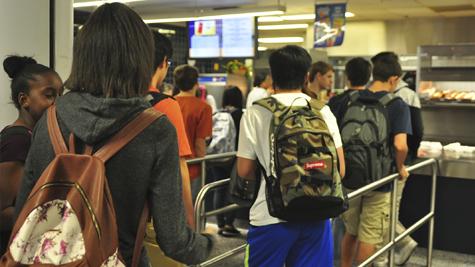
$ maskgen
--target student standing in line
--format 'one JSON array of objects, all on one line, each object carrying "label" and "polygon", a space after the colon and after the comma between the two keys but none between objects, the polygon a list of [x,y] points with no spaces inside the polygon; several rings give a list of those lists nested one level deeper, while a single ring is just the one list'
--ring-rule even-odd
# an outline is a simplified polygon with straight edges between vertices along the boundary
[{"label": "student standing in line", "polygon": [[156,31],[152,31],[155,45],[155,59],[154,64],[155,70],[149,89],[149,93],[151,97],[151,102],[155,109],[165,114],[176,129],[179,148],[179,161],[183,187],[183,197],[188,224],[194,229],[194,211],[191,194],[191,188],[188,167],[186,162],[186,158],[191,155],[191,151],[187,137],[180,107],[176,100],[171,97],[164,96],[157,88],[163,83],[171,63],[171,59],[173,54],[173,49],[170,40],[165,36]]},{"label": "student standing in line", "polygon": [[254,102],[267,97],[270,95],[269,91],[271,91],[272,87],[272,78],[269,72],[267,71],[259,71],[261,72],[256,72],[254,79],[253,88],[249,93],[247,97],[246,105],[246,109],[250,107]]},{"label": "student standing in line", "polygon": [[57,96],[61,94],[63,90],[63,85],[60,77],[53,69],[37,63],[32,57],[9,56],[4,60],[3,65],[6,72],[11,79],[11,98],[19,113],[18,118],[11,124],[5,127],[0,133],[0,255],[3,255],[7,247],[14,220],[14,206],[16,197],[20,186],[20,182],[24,172],[24,165],[31,143],[31,137],[33,129],[36,123],[48,107],[53,104]]},{"label": "student standing in line", "polygon": [[329,96],[330,91],[333,86],[334,75],[334,71],[333,67],[329,64],[322,61],[317,61],[319,62],[313,63],[309,71],[309,78],[305,92],[310,96],[314,98],[324,100],[322,101],[327,101]]},{"label": "student standing in line", "polygon": [[[199,74],[197,68],[187,65],[181,65],[176,68],[174,72],[174,78],[175,86],[181,91],[175,97],[180,106],[187,135],[191,148],[191,158],[198,158],[206,156],[206,140],[212,135],[212,110],[210,106],[195,96],[199,86],[198,81]],[[201,164],[188,165],[191,184],[192,198],[194,202],[201,188],[201,179],[205,179],[205,177],[201,177]]]},{"label": "student standing in line", "polygon": [[329,99],[328,105],[339,123],[341,121],[345,111],[345,105],[348,101],[348,96],[352,91],[357,90],[365,90],[371,75],[372,68],[370,62],[360,57],[350,59],[345,66],[345,74],[347,78],[347,85],[348,89],[341,94],[333,97]]},{"label": "student standing in line", "polygon": [[[419,97],[416,92],[408,87],[408,84],[401,79],[393,93],[401,98],[409,107],[411,119],[412,134],[407,136],[408,154],[406,161],[406,164],[412,164],[415,159],[417,159],[417,151],[423,136],[423,125],[421,113],[421,106]],[[398,265],[404,265],[409,259],[415,250],[418,244],[415,240],[408,235],[398,243],[396,244],[395,251],[395,263]],[[374,65],[379,61],[386,60],[397,62],[400,61],[396,53],[387,51],[379,53],[370,59]],[[407,179],[398,180],[397,191],[397,215],[399,218],[399,210],[404,189]],[[402,223],[397,219],[396,230],[396,235],[403,233],[406,229]],[[387,265],[387,256],[385,258],[377,262],[375,262],[381,266]],[[389,235],[387,234],[382,245],[383,245],[389,241]]]},{"label": "student standing in line", "polygon": [[[406,163],[409,164],[413,163],[416,158],[417,160],[417,151],[419,147],[423,137],[423,123],[421,113],[421,106],[420,99],[418,95],[413,89],[409,88],[409,84],[402,79],[400,79],[396,89],[392,92],[397,96],[401,97],[405,103],[409,106],[411,117],[411,122],[413,133],[407,137],[407,141],[409,150],[407,160],[406,158]],[[379,53],[370,59],[374,65],[377,61],[385,59],[392,60],[399,62],[399,56],[393,52],[388,51]]]},{"label": "student standing in line", "polygon": [[[125,5],[118,3],[106,3],[97,8],[90,16],[75,38],[72,69],[66,85],[70,92],[58,99],[55,105],[59,125],[64,137],[68,138],[72,132],[76,138],[78,152],[82,152],[86,144],[92,146],[95,152],[102,147],[107,140],[150,106],[149,102],[145,99],[153,73],[154,49],[153,37],[150,30],[137,13]],[[208,256],[213,244],[210,236],[193,232],[187,225],[184,211],[182,193],[182,180],[180,176],[178,146],[175,129],[166,117],[162,115],[105,163],[105,170],[116,216],[119,241],[119,251],[127,267],[131,265],[139,223],[144,205],[148,203],[156,234],[156,240],[165,254],[175,260],[189,264],[197,264],[204,261]],[[16,213],[18,214],[39,177],[45,168],[53,159],[55,154],[49,137],[46,115],[37,122],[33,136],[31,149],[26,161],[25,173],[16,205]],[[144,267],[149,265],[146,251],[142,249],[139,266]]]},{"label": "student standing in line", "polygon": [[[239,127],[242,115],[243,103],[243,98],[241,90],[235,86],[226,89],[223,93],[222,102],[222,108],[220,112],[224,112],[229,113],[232,119],[231,122],[236,130],[236,137],[233,144],[233,148],[237,148],[239,136]],[[238,236],[240,233],[238,229],[234,226],[234,222],[236,214],[236,211],[231,211],[224,214],[217,214],[218,234],[227,237],[231,237]],[[210,175],[213,181],[229,178],[235,161],[233,160],[224,164],[219,164],[210,168]],[[229,191],[225,188],[222,188],[215,190],[214,199],[214,207],[217,209],[229,204]],[[227,136],[233,136],[229,132]],[[218,123],[218,127],[221,127]],[[216,128],[216,125],[212,126]]]},{"label": "student standing in line", "polygon": [[[347,90],[341,94],[330,98],[328,105],[335,116],[338,122],[341,122],[345,109],[346,105],[342,104],[347,102],[349,94],[353,91],[358,90],[365,90],[371,75],[371,64],[366,60],[360,57],[356,57],[348,61],[345,66],[345,74],[347,78]],[[342,219],[339,216],[332,221],[333,225],[334,243],[335,258],[340,258],[341,254],[341,241],[344,235],[345,229]]]},{"label": "student standing in line", "polygon": [[[361,197],[351,200],[349,210],[342,215],[346,230],[341,246],[341,267],[348,267],[352,266],[354,260],[358,264],[360,264],[374,253],[375,247],[381,243],[388,229],[389,221],[390,199],[391,184],[387,184]],[[398,98],[388,104],[386,108],[389,122],[389,131],[388,146],[393,148],[394,153],[387,156],[394,155],[392,162],[399,174],[401,179],[406,179],[409,175],[404,165],[407,153],[407,135],[411,133],[410,115],[408,106],[400,99]],[[379,101],[396,88],[397,84],[402,72],[399,63],[393,61],[383,60],[376,63],[373,67],[373,82],[368,90],[359,91],[360,97],[369,98]],[[348,185],[351,179],[356,177],[362,171],[349,167],[348,174],[355,174],[352,178],[346,177],[343,184]],[[349,101],[339,103],[337,109],[345,108]],[[343,142],[345,143],[345,129],[342,129]],[[387,173],[383,173],[382,176],[388,175],[392,170],[389,169]],[[385,132],[386,126],[378,132]],[[357,177],[360,179],[366,179],[366,177]],[[368,169],[366,173],[370,173]]]},{"label": "student standing in line", "polygon": [[[265,191],[267,182],[262,178],[257,197],[250,211],[250,228],[248,234],[248,244],[245,261],[246,266],[316,266],[326,267],[333,266],[333,244],[330,220],[296,223],[298,222],[286,222],[270,215]],[[308,77],[308,73],[311,63],[311,57],[305,49],[297,46],[289,45],[274,51],[270,56],[269,61],[275,93],[271,96],[286,106],[307,105],[311,97],[301,92]],[[240,177],[252,179],[256,169],[257,161],[265,168],[266,175],[270,174],[270,156],[269,127],[273,114],[268,110],[258,105],[252,105],[244,114],[241,121],[239,141],[237,156],[237,170]],[[337,148],[339,159],[344,164],[342,145],[336,121],[328,106],[324,106],[320,111]],[[344,176],[344,170],[340,169],[341,176]]]}]

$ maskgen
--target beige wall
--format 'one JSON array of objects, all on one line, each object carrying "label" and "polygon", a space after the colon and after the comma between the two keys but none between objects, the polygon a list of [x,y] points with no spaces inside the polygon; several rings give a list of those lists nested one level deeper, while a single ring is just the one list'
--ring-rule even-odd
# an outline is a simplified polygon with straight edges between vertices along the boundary
[{"label": "beige wall", "polygon": [[452,44],[455,43],[475,43],[475,32],[474,28],[475,22],[475,17],[464,17],[462,18],[438,18],[434,19],[428,18],[399,20],[397,21],[387,21],[386,26],[387,30],[386,39],[387,48],[401,54],[416,54],[418,45]]},{"label": "beige wall", "polygon": [[[328,56],[344,56],[373,55],[381,51],[390,50],[402,55],[417,54],[417,46],[424,45],[462,43],[475,43],[475,30],[472,25],[475,25],[475,17],[464,17],[462,18],[426,18],[384,21],[352,22],[347,22],[347,28],[344,42],[342,46],[324,49],[328,54]],[[309,48],[313,45],[309,39],[313,34],[313,29],[310,28],[306,35],[307,39],[306,46]]]},{"label": "beige wall", "polygon": [[[0,9],[0,60],[2,64],[4,59],[8,55],[16,54],[20,55],[33,56],[39,63],[49,66],[50,35],[49,24],[49,0],[1,0]],[[72,4],[73,0],[62,0],[56,2],[55,52],[56,56],[55,60],[56,70],[64,80],[69,74],[72,55],[73,25],[73,11]],[[1,67],[0,74],[0,131],[5,126],[13,122],[17,117],[17,111],[11,101],[10,80]]]},{"label": "beige wall", "polygon": [[[0,60],[2,63],[6,56],[14,54],[32,56],[40,63],[45,65],[49,65],[49,0],[43,0],[32,1],[26,0],[2,0],[0,11]],[[11,101],[10,81],[7,74],[3,71],[3,66],[0,71],[0,105],[1,109],[0,116],[0,129],[12,122],[17,118],[17,111]]]},{"label": "beige wall", "polygon": [[342,46],[329,48],[326,49],[328,56],[337,56],[360,55],[371,55],[387,49],[386,42],[386,26],[384,22],[380,21],[373,21],[369,22],[349,22],[346,27],[345,39]]}]

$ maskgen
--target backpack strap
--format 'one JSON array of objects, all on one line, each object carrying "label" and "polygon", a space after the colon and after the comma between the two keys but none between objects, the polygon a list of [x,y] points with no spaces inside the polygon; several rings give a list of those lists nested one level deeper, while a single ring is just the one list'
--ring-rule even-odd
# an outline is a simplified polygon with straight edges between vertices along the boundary
[{"label": "backpack strap", "polygon": [[380,98],[379,101],[384,107],[387,107],[390,103],[398,98],[400,98],[392,93],[387,93],[387,94]]},{"label": "backpack strap", "polygon": [[47,123],[48,131],[51,143],[53,147],[55,155],[61,154],[64,153],[68,153],[68,151],[57,120],[56,109],[56,107],[57,106],[53,105],[48,108],[47,113]]},{"label": "backpack strap", "polygon": [[268,97],[254,102],[253,104],[255,104],[264,108],[275,114],[275,113],[279,112],[283,112],[286,108],[286,106],[285,106],[279,102],[279,101],[272,97]]},{"label": "backpack strap", "polygon": [[171,96],[169,96],[160,92],[148,92],[150,93],[146,96],[146,100],[150,103],[152,107],[159,103],[160,102],[168,98],[174,99],[176,99]]},{"label": "backpack strap", "polygon": [[[94,156],[99,158],[105,162],[109,159],[122,148],[152,123],[162,116],[164,114],[157,111],[152,107],[145,110],[113,136],[106,144],[95,153]],[[138,226],[134,249],[134,252],[132,260],[132,267],[138,267],[144,240],[146,223],[149,217],[149,210],[148,203],[145,203]]]},{"label": "backpack strap", "polygon": [[358,90],[354,90],[350,92],[347,97],[348,97],[348,104],[349,104],[356,101],[360,96],[359,92]]},{"label": "backpack strap", "polygon": [[140,133],[152,123],[164,114],[159,112],[152,107],[145,110],[134,119],[130,122],[117,133],[102,147],[93,155],[105,162],[109,159],[116,153],[120,150]]},{"label": "backpack strap", "polygon": [[326,105],[323,101],[315,99],[312,98],[309,102],[312,109],[315,109],[319,111]]}]

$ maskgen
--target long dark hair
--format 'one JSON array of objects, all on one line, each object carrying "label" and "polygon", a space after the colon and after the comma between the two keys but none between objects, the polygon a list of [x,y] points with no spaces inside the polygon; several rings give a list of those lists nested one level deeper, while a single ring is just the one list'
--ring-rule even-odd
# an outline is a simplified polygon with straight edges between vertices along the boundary
[{"label": "long dark hair", "polygon": [[11,99],[13,103],[18,110],[20,109],[19,96],[20,93],[28,94],[30,90],[30,81],[36,81],[35,75],[41,75],[47,73],[52,73],[57,74],[54,70],[46,66],[37,63],[37,61],[30,57],[20,56],[8,56],[3,62],[3,66],[5,71],[11,79]]},{"label": "long dark hair", "polygon": [[135,12],[124,4],[116,3],[110,3],[101,6],[93,12],[76,37],[74,45],[72,69],[70,76],[66,83],[66,87],[73,91],[87,92],[100,97],[127,98],[141,96],[146,93],[152,76],[154,57],[154,43],[150,29]]},{"label": "long dark hair", "polygon": [[231,106],[236,108],[240,110],[243,108],[243,96],[241,91],[238,87],[234,86],[232,87],[228,88],[223,92],[222,105],[223,109],[227,106]]}]

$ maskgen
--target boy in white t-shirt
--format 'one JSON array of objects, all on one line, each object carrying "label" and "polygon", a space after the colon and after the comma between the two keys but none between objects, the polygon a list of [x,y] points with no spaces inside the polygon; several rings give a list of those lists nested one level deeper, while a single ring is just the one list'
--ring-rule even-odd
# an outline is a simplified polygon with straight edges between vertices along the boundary
[{"label": "boy in white t-shirt", "polygon": [[[285,266],[289,267],[298,266],[333,266],[333,242],[331,228],[329,220],[314,222],[286,222],[271,216],[268,209],[265,193],[265,179],[262,178],[257,198],[250,210],[250,221],[251,225],[248,235],[248,244],[245,262],[246,266]],[[301,92],[308,76],[308,70],[311,64],[311,58],[307,51],[297,46],[289,45],[277,50],[270,55],[269,62],[271,70],[274,88],[276,93],[272,96],[284,105],[306,105],[310,97]],[[272,113],[261,106],[253,105],[244,114],[241,121],[237,158],[238,172],[239,176],[249,179],[255,179],[254,175],[258,160],[269,175],[270,152],[269,147],[269,129]],[[329,108],[326,106],[320,111],[334,140],[340,163],[340,172],[343,177],[344,160],[341,140],[336,120]]]},{"label": "boy in white t-shirt", "polygon": [[269,72],[264,71],[260,71],[255,74],[254,81],[254,87],[247,96],[246,107],[247,108],[251,107],[254,102],[267,97],[269,96],[269,91],[271,90],[272,84],[272,79]]}]

